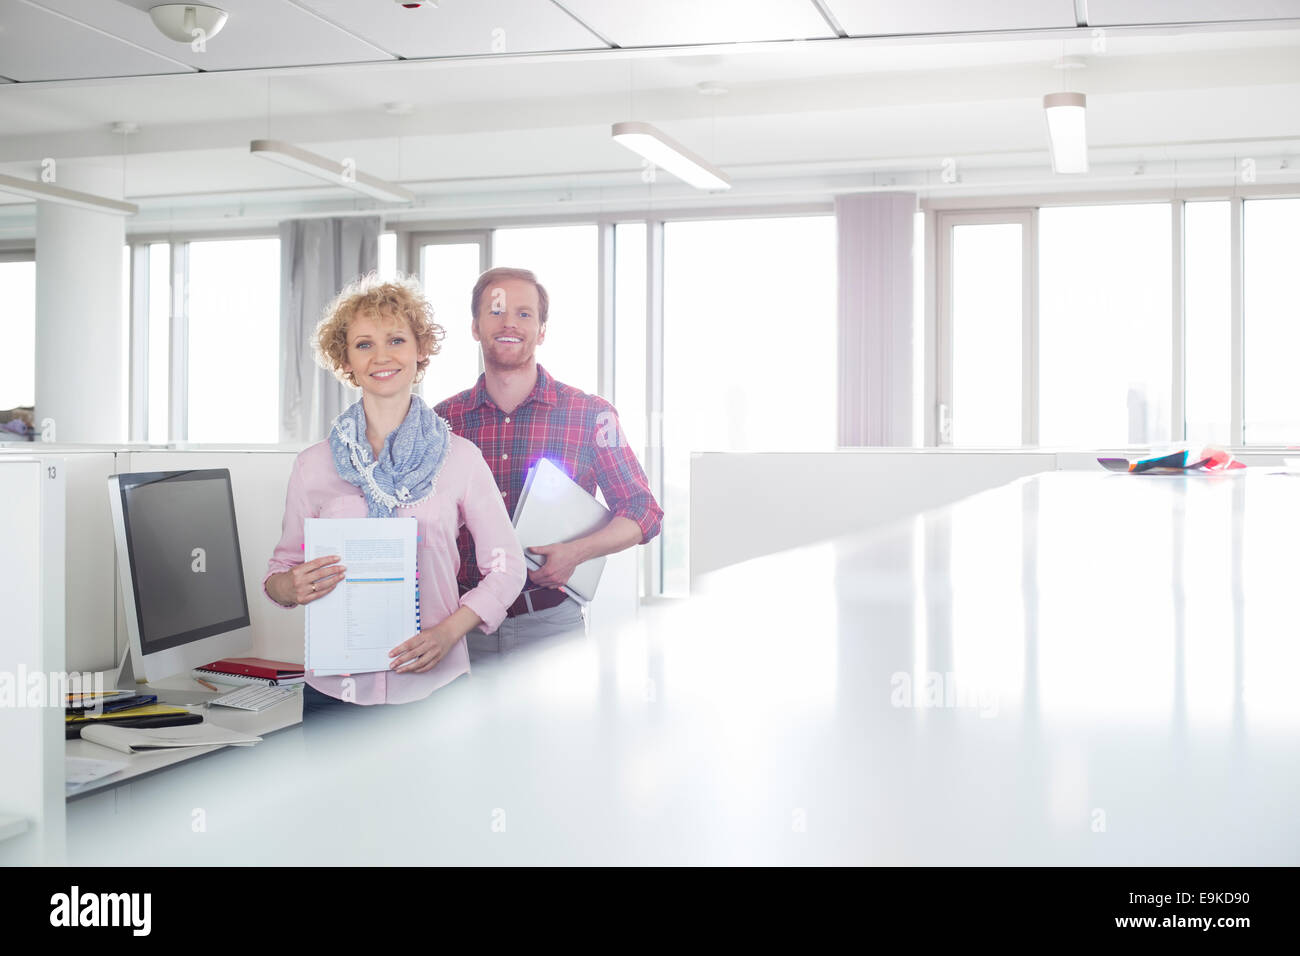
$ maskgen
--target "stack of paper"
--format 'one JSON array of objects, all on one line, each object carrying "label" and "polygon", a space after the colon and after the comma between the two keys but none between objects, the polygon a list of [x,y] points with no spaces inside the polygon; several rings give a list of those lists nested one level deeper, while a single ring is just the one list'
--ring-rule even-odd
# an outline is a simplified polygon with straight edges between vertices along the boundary
[{"label": "stack of paper", "polygon": [[262,738],[206,723],[181,726],[140,729],[98,724],[84,728],[81,733],[82,739],[128,754],[187,747],[221,745],[250,746],[259,742]]}]

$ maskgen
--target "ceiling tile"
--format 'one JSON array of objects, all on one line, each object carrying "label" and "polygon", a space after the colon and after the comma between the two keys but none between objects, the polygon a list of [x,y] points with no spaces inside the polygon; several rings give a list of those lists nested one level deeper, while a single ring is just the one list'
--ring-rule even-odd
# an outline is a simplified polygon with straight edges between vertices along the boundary
[{"label": "ceiling tile", "polygon": [[660,0],[648,3],[611,3],[606,0],[559,0],[564,7],[607,39],[622,47],[664,46],[834,37],[834,33],[811,0]]},{"label": "ceiling tile", "polygon": [[910,0],[905,4],[893,0],[826,0],[827,7],[850,36],[913,35],[1076,27],[1073,0],[926,0]]},{"label": "ceiling tile", "polygon": [[[190,44],[174,41],[162,35],[154,26],[147,12],[159,0],[123,0],[89,3],[84,0],[32,0],[42,6],[170,58],[204,71],[256,69],[324,64],[391,60],[392,56],[288,0],[216,0],[216,4],[229,13],[229,19],[219,34],[207,40],[204,51],[194,51]],[[104,76],[125,74],[99,73]]]},{"label": "ceiling tile", "polygon": [[405,9],[393,2],[376,3],[372,0],[298,0],[300,4],[405,59],[605,48],[601,40],[549,0],[440,0],[438,6],[427,5],[417,9]]},{"label": "ceiling tile", "polygon": [[1095,26],[1166,23],[1223,22],[1263,19],[1300,19],[1300,0],[1232,0],[1231,4],[1218,0],[1088,0],[1088,23]]},{"label": "ceiling tile", "polygon": [[35,81],[88,78],[118,75],[141,75],[186,72],[186,67],[161,56],[139,49],[45,9],[15,0],[0,0],[0,75],[19,81]]}]

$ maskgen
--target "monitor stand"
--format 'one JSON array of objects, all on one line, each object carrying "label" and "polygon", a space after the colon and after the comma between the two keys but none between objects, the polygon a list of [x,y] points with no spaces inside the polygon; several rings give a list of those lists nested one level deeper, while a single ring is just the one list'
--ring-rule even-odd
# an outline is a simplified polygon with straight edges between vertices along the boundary
[{"label": "monitor stand", "polygon": [[[235,688],[215,692],[203,688],[188,675],[178,675],[153,683],[136,680],[129,646],[123,656],[115,685],[117,689],[130,690],[138,694],[156,694],[158,703],[185,706],[207,703]],[[176,687],[168,686],[175,683]]]}]

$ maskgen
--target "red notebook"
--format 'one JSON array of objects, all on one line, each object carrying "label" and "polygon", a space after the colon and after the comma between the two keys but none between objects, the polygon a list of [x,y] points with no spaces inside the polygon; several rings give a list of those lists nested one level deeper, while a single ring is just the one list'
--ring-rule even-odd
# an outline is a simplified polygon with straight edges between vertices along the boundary
[{"label": "red notebook", "polygon": [[246,657],[244,658],[228,658],[205,665],[201,670],[273,680],[304,676],[304,670],[302,665],[288,662],[268,660],[263,658]]}]

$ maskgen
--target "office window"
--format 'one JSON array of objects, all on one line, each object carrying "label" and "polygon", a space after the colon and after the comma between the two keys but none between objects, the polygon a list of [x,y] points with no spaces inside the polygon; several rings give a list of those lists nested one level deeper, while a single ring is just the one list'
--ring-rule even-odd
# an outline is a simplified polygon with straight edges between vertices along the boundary
[{"label": "office window", "polygon": [[434,356],[419,389],[426,401],[435,404],[475,384],[481,369],[479,344],[472,338],[470,298],[474,284],[481,271],[481,245],[479,241],[423,244],[420,248],[420,273],[423,289],[433,308],[435,320],[446,331],[438,355]]},{"label": "office window", "polygon": [[121,345],[119,358],[121,371],[121,396],[120,411],[122,423],[121,435],[129,437],[130,407],[130,385],[131,363],[130,359],[131,337],[131,272],[132,252],[129,244],[124,244],[123,249],[122,268],[120,341]]},{"label": "office window", "polygon": [[615,333],[615,389],[614,400],[624,432],[630,445],[644,465],[646,442],[646,260],[646,223],[621,223],[615,227]]},{"label": "office window", "polygon": [[1244,257],[1244,423],[1246,444],[1300,445],[1300,394],[1296,382],[1296,357],[1300,352],[1300,248],[1300,199],[1251,200],[1244,203],[1243,253]]},{"label": "office window", "polygon": [[391,232],[380,233],[378,241],[378,265],[377,269],[379,276],[383,279],[390,279],[396,276],[397,271],[396,260],[397,238],[396,234]]},{"label": "office window", "polygon": [[595,393],[597,389],[598,272],[596,227],[592,225],[499,229],[494,231],[492,238],[493,266],[513,266],[532,270],[549,294],[549,315],[545,342],[537,349],[537,359],[556,379],[588,392]]},{"label": "office window", "polygon": [[279,359],[279,242],[276,238],[193,242],[189,244],[188,313],[188,440],[194,442],[273,443],[278,440],[277,422]]},{"label": "office window", "polygon": [[1171,296],[1171,217],[1169,203],[1045,208],[1039,212],[1039,344],[1040,444],[1093,447],[1145,444],[1170,440]]},{"label": "office window", "polygon": [[148,246],[149,267],[148,314],[148,412],[147,441],[155,443],[166,443],[169,439],[170,383],[171,249],[170,243],[155,243]]},{"label": "office window", "polygon": [[914,216],[914,225],[912,258],[913,262],[912,393],[912,446],[921,447],[925,445],[926,373],[925,357],[927,328],[926,319],[926,255],[925,213],[917,211]]},{"label": "office window", "polygon": [[1016,222],[957,224],[952,229],[952,444],[970,446],[1019,446],[1022,440],[1022,370],[1023,278],[1022,268],[1023,224]]},{"label": "office window", "polygon": [[1185,437],[1193,444],[1236,444],[1236,439],[1230,433],[1231,401],[1231,300],[1230,205],[1228,201],[1186,202],[1184,209],[1184,364]]},{"label": "office window", "polygon": [[0,409],[7,409],[22,405],[35,405],[35,261],[0,261],[0,335],[0,403]]},{"label": "office window", "polygon": [[672,222],[664,227],[664,486],[663,591],[668,594],[686,593],[689,586],[689,476],[692,451],[833,451],[837,433],[836,237],[834,217],[822,217]]}]

